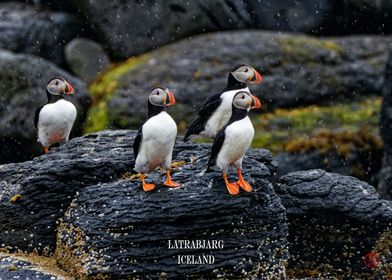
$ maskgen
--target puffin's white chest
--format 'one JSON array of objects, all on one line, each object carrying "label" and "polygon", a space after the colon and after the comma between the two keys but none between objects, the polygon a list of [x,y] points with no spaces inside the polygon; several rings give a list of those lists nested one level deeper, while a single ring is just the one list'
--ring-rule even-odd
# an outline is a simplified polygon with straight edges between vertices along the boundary
[{"label": "puffin's white chest", "polygon": [[57,101],[57,102],[45,105],[41,110],[39,114],[38,127],[38,139],[41,144],[46,147],[51,145],[57,142],[63,141],[67,141],[73,125],[77,115],[77,112],[75,107],[71,102],[61,99]]},{"label": "puffin's white chest", "polygon": [[234,122],[228,126],[225,131],[225,137],[224,142],[218,154],[217,159],[217,166],[223,169],[226,165],[234,164],[242,159],[250,145],[253,139],[255,130],[248,116],[238,121]]},{"label": "puffin's white chest", "polygon": [[154,169],[161,164],[165,167],[170,164],[173,149],[177,133],[177,128],[176,124],[169,114],[164,111],[159,114],[149,119],[142,127],[142,139],[141,144],[135,165],[135,170],[142,172],[146,172]]},{"label": "puffin's white chest", "polygon": [[211,138],[215,138],[217,134],[228,122],[230,120],[232,108],[232,101],[236,93],[240,91],[245,91],[249,92],[248,88],[243,89],[235,90],[224,92],[221,96],[222,101],[219,106],[211,116],[207,122],[204,131],[201,133],[208,136]]}]

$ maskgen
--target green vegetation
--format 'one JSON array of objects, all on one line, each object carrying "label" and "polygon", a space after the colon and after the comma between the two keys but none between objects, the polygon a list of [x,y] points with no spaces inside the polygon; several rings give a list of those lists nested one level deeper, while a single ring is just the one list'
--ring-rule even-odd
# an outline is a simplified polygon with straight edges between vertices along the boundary
[{"label": "green vegetation", "polygon": [[[355,141],[360,144],[361,139],[366,142],[368,139],[373,144],[380,144],[377,136],[380,110],[381,106],[381,98],[371,98],[347,104],[320,107],[318,106],[312,106],[294,109],[277,109],[270,113],[253,116],[253,123],[256,130],[256,134],[253,143],[253,147],[262,147],[278,152],[285,150],[292,151],[298,150],[299,151],[318,149],[324,150],[332,147],[334,142],[347,144],[341,148],[340,153],[345,154],[344,149],[351,149],[351,146],[347,147],[351,141]],[[337,141],[340,136],[342,141]],[[325,144],[324,148],[320,147]]]},{"label": "green vegetation", "polygon": [[92,95],[93,103],[87,114],[87,121],[84,127],[84,133],[89,133],[98,131],[108,128],[110,120],[107,108],[107,103],[116,91],[119,79],[125,74],[131,71],[140,65],[142,65],[148,59],[148,55],[139,55],[141,56],[130,58],[121,64],[113,65],[109,71],[104,73],[94,82],[90,85],[89,89]]},{"label": "green vegetation", "polygon": [[320,39],[314,38],[307,36],[280,36],[279,41],[280,45],[284,53],[290,56],[291,59],[304,60],[312,60],[317,51],[324,50],[324,51],[333,52],[338,55],[340,55],[344,52],[344,48],[334,41],[329,39]]}]

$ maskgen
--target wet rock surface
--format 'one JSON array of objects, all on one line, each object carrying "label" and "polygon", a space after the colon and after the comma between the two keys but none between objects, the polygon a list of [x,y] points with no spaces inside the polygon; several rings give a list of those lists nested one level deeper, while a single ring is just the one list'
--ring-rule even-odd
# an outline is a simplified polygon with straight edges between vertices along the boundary
[{"label": "wet rock surface", "polygon": [[[92,119],[99,115],[102,120],[99,124],[117,128],[123,128],[138,124],[145,115],[145,104],[148,92],[152,85],[163,85],[173,90],[179,103],[170,110],[178,119],[187,120],[191,119],[201,104],[210,96],[226,86],[227,74],[239,63],[249,63],[260,71],[265,81],[260,85],[252,85],[251,90],[263,100],[265,108],[304,106],[308,104],[326,104],[348,100],[362,95],[381,94],[382,74],[392,39],[388,37],[375,37],[369,36],[327,39],[322,39],[301,35],[279,34],[261,31],[238,31],[236,32],[224,32],[202,35],[174,43],[126,62],[103,76],[93,89],[97,98]],[[109,77],[116,81],[109,83]]]},{"label": "wet rock surface", "polygon": [[333,173],[328,173],[322,170],[310,170],[290,173],[280,178],[275,185],[275,189],[286,209],[289,226],[289,248],[291,257],[288,266],[298,271],[309,269],[320,269],[324,274],[329,271],[322,271],[324,267],[331,271],[331,266],[338,272],[338,276],[355,275],[354,273],[368,273],[372,271],[364,265],[363,257],[372,250],[381,234],[391,230],[392,220],[392,202],[381,199],[373,187],[353,177],[345,176]]},{"label": "wet rock surface", "polygon": [[[101,274],[115,279],[127,276],[150,275],[160,276],[162,272],[169,276],[178,276],[182,273],[199,276],[214,277],[218,275],[285,275],[283,262],[287,259],[285,211],[268,180],[278,167],[270,152],[263,150],[250,150],[243,170],[256,191],[249,194],[244,193],[234,198],[228,194],[219,171],[202,175],[207,161],[210,146],[178,141],[174,153],[174,160],[179,164],[172,178],[184,184],[181,188],[172,189],[158,185],[164,178],[160,172],[152,173],[148,180],[158,184],[156,192],[146,194],[142,189],[139,181],[122,176],[133,167],[132,143],[135,132],[127,131],[106,131],[74,139],[45,155],[28,162],[0,166],[0,206],[0,242],[6,250],[36,251],[43,253],[53,252],[57,236],[57,246],[55,257],[62,267],[77,276],[91,278]],[[225,241],[223,250],[177,250],[168,250],[168,239],[213,239]],[[213,254],[216,260],[214,265],[198,266],[188,265],[178,266],[175,257],[180,254]]]},{"label": "wet rock surface", "polygon": [[386,66],[384,78],[383,93],[384,98],[382,107],[380,123],[380,133],[383,139],[384,143],[384,148],[383,157],[382,168],[379,174],[379,184],[378,188],[382,196],[387,199],[392,200],[392,52],[391,52]]},{"label": "wet rock surface", "polygon": [[18,2],[2,2],[0,5],[0,48],[8,49],[12,51],[33,54],[47,59],[57,64],[64,64],[64,53],[63,49],[65,44],[75,37],[84,34],[85,30],[82,21],[75,15],[62,12],[54,12],[40,7]]},{"label": "wet rock surface", "polygon": [[[135,135],[134,131],[105,131],[74,139],[42,156],[31,161],[0,166],[0,242],[2,250],[36,252],[43,254],[55,254],[50,258],[72,277],[91,279],[102,277],[121,279],[125,277],[179,277],[185,274],[196,278],[235,277],[284,277],[286,273],[285,265],[288,260],[288,276],[298,277],[315,270],[322,276],[373,275],[363,264],[363,255],[380,245],[380,235],[391,230],[392,206],[390,201],[380,199],[374,188],[355,178],[318,170],[295,172],[281,177],[273,188],[270,179],[277,171],[277,163],[268,150],[252,149],[248,152],[244,165],[245,177],[254,186],[254,192],[232,197],[228,194],[219,172],[203,173],[210,148],[209,144],[184,143],[178,138],[174,152],[173,180],[182,183],[182,187],[174,189],[163,186],[164,174],[158,171],[151,173],[146,181],[158,184],[155,191],[146,194],[142,189],[139,179],[128,173],[133,168],[132,142]],[[223,240],[223,248],[217,250],[169,249],[169,240]],[[207,265],[178,265],[178,255],[214,255],[215,263]],[[230,180],[236,179],[233,171],[230,175]]]},{"label": "wet rock surface", "polygon": [[61,273],[62,272],[54,271],[46,264],[42,265],[32,263],[27,259],[23,257],[0,253],[0,279],[29,279],[52,280],[71,280],[71,277],[66,276]]},{"label": "wet rock surface", "polygon": [[[30,252],[35,249],[39,251],[53,251],[55,243],[55,232],[57,220],[62,217],[76,193],[84,187],[101,182],[111,181],[125,172],[130,170],[132,161],[131,140],[133,133],[121,132],[106,132],[102,133],[73,139],[60,147],[50,150],[49,154],[36,158],[32,161],[0,166],[0,191],[1,195],[0,206],[0,244],[4,244],[7,249],[12,250],[19,249]],[[9,200],[20,194],[20,198],[13,203]]]},{"label": "wet rock surface", "polygon": [[70,82],[75,90],[75,95],[66,98],[75,104],[78,112],[78,117],[75,123],[71,136],[77,135],[81,133],[81,126],[84,121],[90,98],[84,83],[59,68],[54,64],[31,55],[23,54],[18,54],[0,49],[0,88],[2,93],[0,97],[0,163],[21,161],[31,159],[33,155],[37,155],[42,153],[42,149],[36,139],[36,130],[34,126],[34,121],[35,109],[47,101],[46,90],[47,83],[53,76],[58,75],[62,76]]},{"label": "wet rock surface", "polygon": [[[161,277],[174,278],[186,275],[196,278],[236,277],[256,277],[265,278],[285,276],[283,262],[288,256],[285,246],[285,212],[268,179],[271,170],[259,162],[261,154],[254,150],[245,161],[244,169],[247,177],[254,187],[254,192],[249,194],[242,193],[236,197],[231,197],[227,192],[219,173],[202,174],[209,150],[209,146],[187,145],[178,144],[175,160],[188,163],[174,173],[173,180],[182,183],[182,188],[172,189],[158,184],[157,190],[151,193],[143,193],[139,180],[112,182],[100,185],[90,186],[81,190],[72,202],[59,227],[56,254],[60,264],[65,269],[71,269],[73,274],[91,277],[98,275],[107,276],[111,279],[134,277]],[[169,249],[176,240],[201,240],[218,240],[223,241],[223,248],[213,250],[207,249]],[[206,263],[199,265],[178,263],[178,257],[187,255],[202,256],[214,256],[215,262],[210,264]],[[160,184],[165,179],[159,174],[152,174],[147,181]]]}]

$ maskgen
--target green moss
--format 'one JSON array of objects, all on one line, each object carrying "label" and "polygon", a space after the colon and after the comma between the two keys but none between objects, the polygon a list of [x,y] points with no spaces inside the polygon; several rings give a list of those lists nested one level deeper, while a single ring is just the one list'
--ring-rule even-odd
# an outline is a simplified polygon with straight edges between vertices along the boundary
[{"label": "green moss", "polygon": [[[339,150],[339,153],[346,155],[345,148],[350,147],[347,151],[351,151],[353,147],[357,148],[363,143],[362,148],[364,148],[367,140],[378,147],[381,145],[378,135],[379,116],[381,107],[381,98],[371,98],[343,105],[325,106],[314,106],[292,109],[277,109],[269,113],[258,115],[251,115],[252,121],[255,128],[255,136],[251,147],[268,149],[275,153],[281,152],[286,150],[290,144],[294,144],[294,141],[307,141],[309,135],[314,136],[318,140],[322,138],[329,139],[331,141],[340,140],[335,143],[345,143]],[[315,143],[309,140],[309,145],[306,145],[307,148],[321,148],[321,143]],[[206,138],[194,138],[197,143],[211,142],[211,140]],[[185,132],[185,125],[179,125],[180,134]],[[332,148],[329,144],[321,149]],[[336,137],[341,139],[331,140]],[[300,145],[295,145],[299,150]],[[331,132],[337,130],[341,132]]]},{"label": "green moss", "polygon": [[279,42],[284,53],[288,55],[292,58],[296,60],[313,60],[315,54],[317,50],[322,50],[330,52],[334,52],[335,54],[340,55],[344,53],[344,48],[334,41],[329,39],[320,39],[314,38],[307,36],[282,36],[279,38]]},{"label": "green moss", "polygon": [[357,131],[362,127],[367,127],[370,134],[377,134],[378,131],[379,117],[381,105],[381,98],[371,98],[364,100],[342,105],[328,106],[318,107],[320,106],[312,106],[294,109],[277,109],[270,113],[253,116],[252,120],[255,127],[256,133],[252,147],[263,147],[271,150],[274,152],[279,152],[284,150],[286,143],[298,138],[313,134],[316,131],[321,129],[334,130]]},{"label": "green moss", "polygon": [[346,158],[355,151],[360,151],[363,153],[370,153],[375,150],[382,150],[382,142],[380,138],[369,130],[366,126],[359,129],[354,131],[350,130],[330,131],[325,129],[317,132],[309,136],[296,138],[285,143],[284,149],[289,152],[307,152],[316,150],[324,154],[330,151],[334,151],[338,154]]},{"label": "green moss", "polygon": [[109,119],[106,104],[106,102],[102,101],[101,101],[97,104],[96,104],[89,109],[88,114],[86,119],[86,123],[84,127],[84,133],[91,133],[99,131],[104,129],[108,127],[109,125]]},{"label": "green moss", "polygon": [[130,58],[122,63],[112,66],[108,71],[104,73],[94,82],[90,85],[89,89],[92,95],[93,102],[87,114],[87,120],[84,129],[84,133],[89,133],[99,131],[107,128],[110,124],[110,118],[107,106],[108,102],[115,93],[121,79],[125,75],[148,60],[148,55],[139,55],[141,56]]}]

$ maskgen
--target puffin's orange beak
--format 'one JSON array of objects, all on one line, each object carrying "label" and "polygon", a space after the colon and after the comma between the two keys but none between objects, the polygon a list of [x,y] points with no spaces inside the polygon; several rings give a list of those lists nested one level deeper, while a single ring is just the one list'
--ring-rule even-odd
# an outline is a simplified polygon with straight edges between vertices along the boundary
[{"label": "puffin's orange beak", "polygon": [[167,106],[171,106],[175,104],[176,102],[175,98],[173,93],[169,90],[168,92],[169,104],[168,102]]},{"label": "puffin's orange beak", "polygon": [[254,74],[254,75],[252,79],[250,81],[251,83],[255,83],[257,84],[262,82],[263,80],[261,75],[258,71],[253,68],[252,67]]},{"label": "puffin's orange beak", "polygon": [[65,82],[67,86],[66,93],[68,95],[74,94],[74,89],[70,83],[66,81]]},{"label": "puffin's orange beak", "polygon": [[250,108],[255,109],[261,108],[261,103],[259,99],[255,96],[253,96],[252,107]]}]

